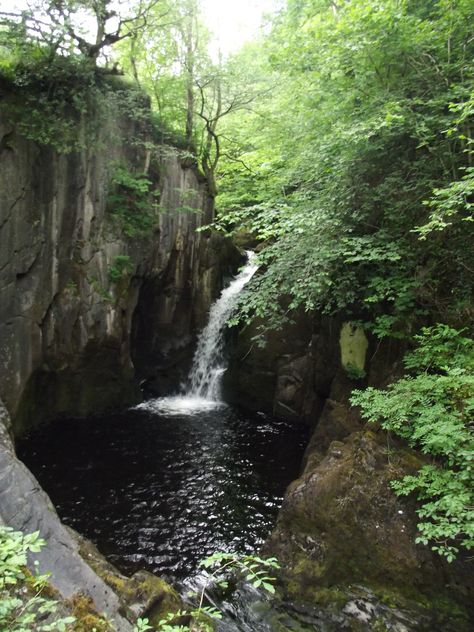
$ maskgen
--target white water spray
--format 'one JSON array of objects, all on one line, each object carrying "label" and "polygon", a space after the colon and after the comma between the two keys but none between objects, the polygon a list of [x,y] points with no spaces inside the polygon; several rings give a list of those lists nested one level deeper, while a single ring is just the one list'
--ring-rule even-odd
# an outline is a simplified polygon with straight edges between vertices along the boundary
[{"label": "white water spray", "polygon": [[258,267],[255,261],[255,253],[247,252],[248,262],[241,270],[211,307],[208,323],[199,335],[197,345],[188,379],[188,387],[183,395],[152,400],[139,405],[139,408],[172,414],[194,413],[200,410],[209,410],[223,405],[221,394],[221,387],[223,375],[227,367],[224,354],[224,333],[227,321],[231,315],[236,303],[239,294],[255,273]]},{"label": "white water spray", "polygon": [[226,365],[223,352],[224,342],[224,332],[226,324],[235,306],[237,297],[244,287],[250,280],[257,269],[257,265],[254,262],[255,257],[252,253],[248,253],[248,261],[246,265],[223,292],[219,298],[211,307],[208,323],[199,336],[197,345],[190,373],[190,388],[186,395],[193,397],[202,398],[206,400],[221,401],[221,387],[222,377],[226,369]]}]

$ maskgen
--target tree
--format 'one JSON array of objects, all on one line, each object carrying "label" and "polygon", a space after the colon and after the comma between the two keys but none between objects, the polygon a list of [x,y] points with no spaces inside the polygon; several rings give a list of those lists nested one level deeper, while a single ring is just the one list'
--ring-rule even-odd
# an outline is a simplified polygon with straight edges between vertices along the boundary
[{"label": "tree", "polygon": [[261,97],[268,85],[263,86],[259,74],[253,75],[253,65],[248,57],[246,65],[241,65],[242,59],[212,61],[207,50],[210,35],[200,19],[197,0],[186,0],[180,4],[169,4],[164,22],[155,30],[146,29],[130,39],[121,46],[121,62],[126,71],[132,74],[136,82],[150,93],[162,127],[181,132],[178,141],[188,155],[193,157],[202,169],[208,182],[211,195],[215,197],[217,193],[216,173],[219,161],[224,154],[230,153],[222,147],[221,134],[223,119],[249,107]]},{"label": "tree", "polygon": [[223,155],[229,160],[235,159],[229,152],[225,145],[230,143],[228,137],[224,137],[223,147],[221,130],[223,121],[226,117],[233,116],[249,108],[260,99],[269,88],[258,81],[258,75],[242,71],[240,64],[240,59],[231,59],[224,63],[221,56],[217,64],[209,64],[195,80],[198,95],[196,113],[204,124],[198,153],[201,166],[208,182],[211,195],[215,197],[217,193],[216,175],[220,159]]},{"label": "tree", "polygon": [[[468,25],[474,18],[474,5],[467,0],[454,3],[440,0],[431,3],[363,0],[338,2],[336,12],[328,0],[289,0],[287,9],[277,15],[265,44],[272,71],[280,77],[265,123],[265,133],[255,134],[255,120],[243,119],[254,142],[263,157],[265,144],[272,146],[272,170],[266,160],[253,164],[254,180],[268,182],[266,200],[243,197],[239,200],[227,194],[231,186],[240,193],[250,178],[243,164],[239,173],[232,169],[232,186],[222,181],[227,207],[221,214],[223,228],[243,223],[266,241],[261,272],[247,288],[244,310],[249,315],[260,313],[269,327],[279,324],[293,308],[317,309],[332,313],[342,310],[367,319],[377,335],[407,336],[428,313],[455,324],[473,298],[474,274],[467,254],[474,244],[474,229],[470,216],[472,115],[457,123],[457,108],[467,107],[472,93],[474,43]],[[418,227],[428,225],[430,216],[453,211],[462,220],[422,240]],[[274,294],[288,298],[283,304]]]},{"label": "tree", "polygon": [[160,4],[162,0],[139,0],[137,5],[130,5],[124,1],[116,2],[109,0],[37,0],[27,11],[15,12],[0,12],[4,25],[21,24],[25,32],[38,41],[46,44],[55,51],[61,50],[66,53],[75,48],[86,58],[95,64],[100,56],[109,47],[125,39],[133,37],[150,26],[149,18],[154,8]]}]

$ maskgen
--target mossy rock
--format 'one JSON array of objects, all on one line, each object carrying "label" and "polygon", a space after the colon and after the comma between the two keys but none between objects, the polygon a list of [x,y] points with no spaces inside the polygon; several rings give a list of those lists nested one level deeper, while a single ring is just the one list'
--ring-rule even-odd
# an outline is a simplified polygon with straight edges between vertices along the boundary
[{"label": "mossy rock", "polygon": [[343,441],[332,441],[325,452],[318,452],[318,441],[312,441],[305,471],[287,490],[276,528],[264,549],[265,555],[275,555],[281,563],[280,581],[284,592],[289,599],[327,608],[340,607],[344,592],[334,591],[334,587],[360,584],[373,591],[378,602],[391,607],[430,613],[434,620],[443,622],[446,630],[468,630],[467,611],[472,598],[472,586],[467,565],[460,562],[449,565],[428,548],[415,543],[417,518],[413,502],[396,497],[390,486],[391,481],[413,473],[423,464],[423,459],[407,448],[394,445],[388,450],[384,433],[356,431]]},{"label": "mossy rock", "polygon": [[149,619],[151,624],[155,626],[169,613],[174,613],[184,608],[184,604],[178,593],[164,580],[152,574],[145,571],[141,571],[131,576],[130,581],[135,588],[135,594],[139,599],[141,603],[146,604],[145,609],[141,616],[145,616]]},{"label": "mossy rock", "polygon": [[96,632],[111,632],[113,629],[110,622],[99,614],[95,609],[92,598],[78,593],[67,602],[70,607],[71,613],[76,619],[72,627],[73,632],[91,632],[93,629]]},{"label": "mossy rock", "polygon": [[70,529],[70,531],[79,544],[81,555],[97,574],[118,596],[122,604],[123,615],[130,621],[134,621],[138,618],[148,618],[154,626],[169,613],[173,613],[185,609],[185,605],[176,591],[164,580],[146,571],[139,571],[131,577],[127,577],[119,572],[98,550],[92,543]]}]

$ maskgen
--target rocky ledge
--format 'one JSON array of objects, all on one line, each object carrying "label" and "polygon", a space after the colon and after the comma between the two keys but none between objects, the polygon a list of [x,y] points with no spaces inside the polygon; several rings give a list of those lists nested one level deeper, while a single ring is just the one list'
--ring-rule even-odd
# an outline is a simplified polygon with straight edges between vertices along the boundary
[{"label": "rocky ledge", "polygon": [[458,632],[471,629],[472,618],[473,589],[469,579],[472,563],[461,560],[449,565],[426,546],[416,544],[416,515],[413,503],[395,496],[389,482],[413,472],[422,464],[421,457],[411,450],[393,442],[384,432],[363,428],[355,410],[340,402],[327,400],[306,454],[306,464],[303,472],[287,491],[276,527],[265,547],[265,553],[277,556],[282,567],[280,579],[286,598],[313,607],[345,614],[343,627],[334,629]]}]

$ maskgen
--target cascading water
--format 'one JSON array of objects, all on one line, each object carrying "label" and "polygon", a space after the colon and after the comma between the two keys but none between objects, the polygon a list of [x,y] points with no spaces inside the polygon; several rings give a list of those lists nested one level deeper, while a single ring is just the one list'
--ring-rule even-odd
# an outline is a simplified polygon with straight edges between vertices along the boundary
[{"label": "cascading water", "polygon": [[[127,574],[147,569],[173,582],[188,601],[190,592],[198,593],[208,580],[199,561],[218,551],[257,552],[274,524],[286,487],[297,477],[306,441],[306,429],[300,425],[274,420],[262,413],[252,414],[225,404],[220,397],[220,384],[225,368],[224,341],[225,325],[236,304],[237,297],[257,269],[253,255],[249,252],[249,261],[212,306],[207,325],[200,334],[187,386],[179,396],[150,400],[126,411],[80,420],[63,420],[41,429],[18,451],[48,492],[64,522],[92,540],[106,557]],[[277,612],[251,587],[240,585],[237,590],[216,602],[223,616],[216,629],[220,632],[270,632],[275,629],[273,622],[288,614]],[[298,622],[291,622],[284,629],[303,629]],[[73,451],[64,449],[73,444]]]},{"label": "cascading water", "polygon": [[221,397],[221,385],[226,366],[224,351],[224,333],[227,322],[235,307],[238,295],[253,276],[259,266],[255,263],[256,255],[252,252],[247,250],[248,261],[239,273],[223,291],[220,296],[211,307],[208,323],[199,335],[197,345],[188,379],[188,383],[182,395],[162,398],[145,402],[137,408],[159,411],[169,414],[181,414],[186,413],[193,414],[198,410],[209,410],[223,405]]},{"label": "cascading water", "polygon": [[215,401],[221,401],[221,381],[226,368],[223,352],[224,340],[224,331],[226,323],[234,309],[237,297],[244,287],[251,279],[258,267],[255,263],[255,254],[247,251],[248,262],[212,306],[210,311],[208,324],[200,334],[189,377],[190,381],[190,390],[186,393],[189,397]]}]

